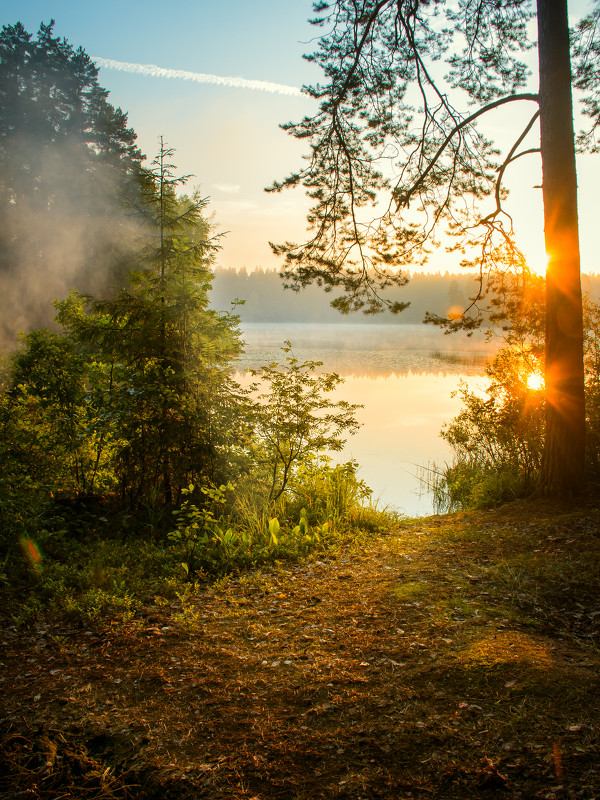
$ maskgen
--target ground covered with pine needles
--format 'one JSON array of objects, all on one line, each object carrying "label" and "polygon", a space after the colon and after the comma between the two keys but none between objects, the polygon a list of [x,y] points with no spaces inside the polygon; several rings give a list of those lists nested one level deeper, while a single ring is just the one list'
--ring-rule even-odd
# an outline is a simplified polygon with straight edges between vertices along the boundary
[{"label": "ground covered with pine needles", "polygon": [[37,798],[266,800],[408,798],[599,798],[600,789],[600,511],[593,500],[579,508],[541,502],[509,504],[502,509],[401,521],[384,535],[326,560],[314,560],[231,577],[170,600],[156,601],[125,622],[106,620],[95,626],[49,618],[18,628],[7,618],[0,634],[2,668],[0,675],[0,798]]}]

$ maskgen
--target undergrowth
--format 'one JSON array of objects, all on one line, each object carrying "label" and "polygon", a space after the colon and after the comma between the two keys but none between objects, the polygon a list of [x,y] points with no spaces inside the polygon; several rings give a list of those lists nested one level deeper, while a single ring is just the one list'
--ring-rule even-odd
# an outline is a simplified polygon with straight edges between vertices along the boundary
[{"label": "undergrowth", "polygon": [[370,490],[356,476],[356,463],[334,466],[324,462],[303,466],[287,493],[269,505],[259,487],[229,485],[202,489],[203,502],[193,502],[198,493],[190,486],[180,507],[173,510],[170,518],[150,522],[102,507],[94,513],[72,504],[51,506],[41,519],[37,534],[24,533],[17,544],[9,549],[3,567],[1,591],[15,623],[21,626],[46,613],[62,614],[83,620],[88,624],[108,619],[126,621],[144,606],[186,596],[200,585],[210,584],[224,577],[282,563],[329,556],[357,547],[395,522],[395,514],[370,503]]}]

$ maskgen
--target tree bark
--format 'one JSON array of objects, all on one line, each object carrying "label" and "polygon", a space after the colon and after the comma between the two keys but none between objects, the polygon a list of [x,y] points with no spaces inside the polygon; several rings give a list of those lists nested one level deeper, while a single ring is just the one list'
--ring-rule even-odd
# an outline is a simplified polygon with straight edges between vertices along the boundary
[{"label": "tree bark", "polygon": [[548,261],[546,276],[546,353],[545,372],[546,394],[546,436],[542,470],[542,488],[546,494],[575,495],[583,489],[585,474],[585,413],[583,359],[583,332],[576,178],[567,0],[537,0],[540,89],[539,89],[545,242]]}]

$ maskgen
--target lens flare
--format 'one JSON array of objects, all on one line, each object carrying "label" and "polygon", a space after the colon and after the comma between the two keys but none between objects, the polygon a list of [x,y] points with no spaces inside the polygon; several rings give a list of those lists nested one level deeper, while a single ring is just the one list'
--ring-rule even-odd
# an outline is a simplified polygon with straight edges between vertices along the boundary
[{"label": "lens flare", "polygon": [[32,569],[37,572],[37,571],[41,570],[42,562],[42,555],[39,547],[35,541],[28,537],[21,537],[20,544],[22,551],[27,561]]},{"label": "lens flare", "polygon": [[454,321],[459,319],[463,316],[464,308],[459,305],[454,304],[447,311],[447,318]]}]

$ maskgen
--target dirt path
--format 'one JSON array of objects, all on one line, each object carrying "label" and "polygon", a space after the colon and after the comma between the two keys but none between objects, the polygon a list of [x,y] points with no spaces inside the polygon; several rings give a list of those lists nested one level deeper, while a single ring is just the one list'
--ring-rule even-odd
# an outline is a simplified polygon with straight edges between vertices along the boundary
[{"label": "dirt path", "polygon": [[575,552],[596,572],[600,561],[600,535],[596,508],[573,514],[536,506],[512,506],[498,512],[444,517],[408,522],[360,551],[226,581],[195,596],[151,606],[126,625],[93,630],[46,625],[25,633],[9,628],[2,631],[2,765],[0,797],[274,798],[468,798],[499,789],[509,798],[600,798],[600,659],[597,648],[600,607],[597,583],[580,602],[551,587],[535,565],[576,565]]}]

